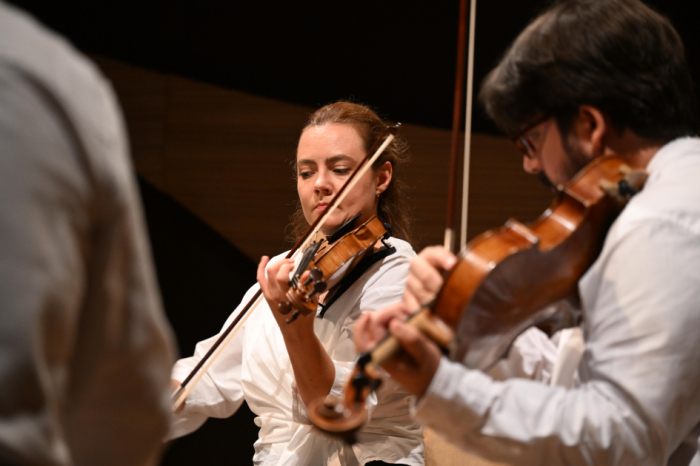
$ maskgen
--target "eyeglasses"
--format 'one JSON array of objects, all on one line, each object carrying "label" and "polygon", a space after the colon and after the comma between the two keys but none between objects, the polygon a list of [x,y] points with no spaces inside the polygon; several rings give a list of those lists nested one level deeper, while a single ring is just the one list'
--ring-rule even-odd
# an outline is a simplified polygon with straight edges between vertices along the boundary
[{"label": "eyeglasses", "polygon": [[527,158],[533,158],[536,152],[535,148],[529,133],[536,127],[549,119],[551,116],[546,114],[537,119],[531,124],[511,137],[510,138],[520,152]]}]

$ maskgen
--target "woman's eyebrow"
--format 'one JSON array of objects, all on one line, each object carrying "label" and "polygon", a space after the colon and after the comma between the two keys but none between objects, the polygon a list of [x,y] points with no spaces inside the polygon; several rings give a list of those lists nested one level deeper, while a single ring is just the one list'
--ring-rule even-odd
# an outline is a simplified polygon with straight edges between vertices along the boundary
[{"label": "woman's eyebrow", "polygon": [[343,161],[351,161],[355,162],[353,158],[347,155],[343,154],[339,154],[339,155],[334,156],[327,159],[326,162],[327,164],[331,164]]},{"label": "woman's eyebrow", "polygon": [[299,165],[316,165],[316,163],[314,160],[308,159],[300,159],[302,160],[298,160],[296,164]]},{"label": "woman's eyebrow", "polygon": [[[325,161],[326,164],[332,164],[344,161],[355,161],[352,157],[344,154],[340,154],[328,158]],[[297,161],[297,166],[302,165],[311,165],[315,166],[317,161],[310,159],[301,159]]]}]

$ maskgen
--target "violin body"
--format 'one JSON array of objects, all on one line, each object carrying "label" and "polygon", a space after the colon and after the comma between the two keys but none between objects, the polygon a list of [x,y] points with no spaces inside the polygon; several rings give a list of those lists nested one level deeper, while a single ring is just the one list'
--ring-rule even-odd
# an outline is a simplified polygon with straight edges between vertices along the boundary
[{"label": "violin body", "polygon": [[[287,293],[287,301],[280,303],[278,310],[284,315],[294,311],[288,322],[292,321],[300,314],[307,316],[315,313],[317,309],[317,295],[325,291],[330,280],[335,281],[346,274],[369,253],[373,250],[377,241],[387,238],[390,233],[387,226],[374,215],[360,226],[344,234],[339,238],[322,239],[310,246],[305,253],[290,283],[290,288]],[[310,270],[309,278],[305,280],[300,279],[306,270]],[[348,223],[355,221],[362,214],[359,214]]]},{"label": "violin body", "polygon": [[[605,157],[596,159],[561,189],[551,207],[528,227],[512,219],[503,226],[486,232],[473,239],[460,254],[432,308],[433,312],[456,331],[451,357],[471,368],[486,370],[507,354],[508,349],[517,336],[528,328],[551,318],[553,309],[546,307],[565,298],[578,304],[577,283],[599,255],[609,227],[627,202],[627,198],[616,191],[618,184],[632,173],[620,158]],[[637,173],[635,183],[640,190],[644,177]]]},{"label": "violin body", "polygon": [[351,268],[361,260],[367,253],[371,252],[375,244],[381,239],[387,235],[388,231],[387,227],[375,216],[374,216],[354,230],[346,234],[336,241],[319,250],[313,259],[314,265],[322,271],[325,277],[331,278],[337,271],[344,270],[345,267]]},{"label": "violin body", "polygon": [[[429,309],[425,308],[408,321],[443,347],[449,349],[451,358],[472,368],[487,370],[506,354],[514,339],[526,329],[553,317],[550,305],[563,299],[578,301],[577,282],[599,255],[608,229],[631,196],[642,188],[647,174],[630,169],[619,157],[602,157],[594,160],[558,191],[556,201],[529,227],[511,219],[502,227],[487,231],[470,241],[458,257],[458,261],[446,277],[442,289]],[[309,405],[309,417],[315,425],[329,433],[351,440],[366,418],[364,400],[378,384],[376,367],[399,351],[400,347],[393,337],[387,336],[375,349],[360,356],[352,378],[347,382],[343,400],[319,400]],[[454,338],[451,342],[445,336],[451,334],[442,327],[453,330]]]}]

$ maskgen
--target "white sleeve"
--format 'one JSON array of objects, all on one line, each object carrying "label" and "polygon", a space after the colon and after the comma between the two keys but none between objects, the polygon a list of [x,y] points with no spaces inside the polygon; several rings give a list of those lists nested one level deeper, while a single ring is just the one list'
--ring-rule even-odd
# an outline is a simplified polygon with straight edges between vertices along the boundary
[{"label": "white sleeve", "polygon": [[[394,285],[383,286],[379,285],[373,286],[361,296],[355,306],[356,310],[350,313],[352,317],[347,319],[343,322],[338,343],[331,352],[335,354],[355,354],[354,343],[352,336],[352,327],[361,312],[371,312],[396,301],[400,300],[404,289],[403,285]],[[351,360],[335,358],[331,355],[331,359],[335,369],[335,377],[329,395],[338,398],[342,399],[346,384],[356,365],[356,359]],[[292,387],[294,395],[293,412],[295,422],[310,424],[306,407],[295,385]],[[376,393],[372,393],[367,399],[367,407],[370,417],[378,402]],[[392,381],[387,379],[388,385],[400,387]]]},{"label": "white sleeve", "polygon": [[[229,417],[234,414],[244,401],[244,393],[241,386],[242,343],[245,326],[244,322],[235,329],[232,338],[206,372],[192,388],[186,399],[185,409],[175,415],[167,439],[177,438],[192,432],[200,427],[209,417],[224,418]],[[257,282],[246,293],[242,301],[226,321],[220,333],[197,344],[193,356],[179,360],[173,368],[171,378],[183,382],[220,336],[225,329],[229,326],[259,289]]]},{"label": "white sleeve", "polygon": [[[358,295],[351,300],[353,309],[348,309],[343,312],[347,317],[336,325],[340,325],[339,336],[332,348],[327,348],[335,369],[335,377],[329,395],[338,398],[342,398],[347,380],[355,368],[357,355],[352,334],[353,325],[362,312],[372,312],[401,299],[405,286],[405,279],[408,273],[408,259],[403,256],[389,256],[390,264],[376,264],[362,275],[370,278],[363,285],[359,280],[345,292],[346,297],[354,292]],[[310,423],[305,406],[294,385],[294,417],[296,422]],[[376,394],[372,393],[367,400],[367,407],[370,417],[377,404]],[[333,306],[341,304],[342,296]],[[360,291],[355,287],[364,286]]]},{"label": "white sleeve", "polygon": [[[368,412],[368,420],[358,434],[358,442],[352,448],[361,464],[376,460],[380,460],[389,463],[418,465],[424,463],[424,449],[422,437],[422,427],[411,417],[409,407],[412,396],[406,389],[388,376],[383,377],[380,387],[366,399],[366,408]],[[405,286],[405,279],[408,273],[408,260],[403,259],[396,262],[395,266],[383,273],[361,297],[358,304],[358,310],[372,312],[401,299]],[[332,390],[333,396],[340,396],[349,375],[355,368],[355,361],[350,363],[340,362],[335,360],[336,378]],[[339,347],[347,344],[354,353],[354,343],[352,337],[352,325],[355,319],[344,326]]]},{"label": "white sleeve", "polygon": [[554,341],[536,327],[532,327],[521,334],[513,343],[506,358],[501,360],[487,373],[496,380],[503,380],[511,378],[524,378],[546,382],[550,380],[557,356],[557,346]]},{"label": "white sleeve", "polygon": [[498,382],[480,372],[443,360],[428,390],[416,407],[417,419],[440,432],[452,442],[492,460],[524,464],[662,465],[700,420],[700,343],[692,329],[700,328],[700,244],[698,235],[671,223],[650,222],[638,225],[612,247],[605,259],[596,263],[596,280],[586,284],[594,289],[589,302],[585,302],[587,345],[580,369],[582,381],[580,386],[570,390],[517,379]]},{"label": "white sleeve", "polygon": [[531,327],[516,338],[508,353],[507,357],[498,362],[487,374],[496,380],[505,380],[511,378],[523,378],[535,380],[552,385],[559,385],[570,388],[578,384],[579,379],[577,369],[585,347],[580,327],[569,328],[558,331],[550,338],[542,331],[535,327]]}]

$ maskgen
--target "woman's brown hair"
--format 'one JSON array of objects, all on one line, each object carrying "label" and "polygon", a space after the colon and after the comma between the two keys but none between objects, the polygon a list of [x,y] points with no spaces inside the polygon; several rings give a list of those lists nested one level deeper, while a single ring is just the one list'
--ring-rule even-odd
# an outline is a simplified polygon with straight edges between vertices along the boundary
[{"label": "woman's brown hair", "polygon": [[[372,168],[376,171],[388,161],[392,166],[393,172],[391,182],[387,188],[379,197],[377,211],[378,218],[391,226],[392,236],[411,242],[410,232],[411,220],[405,205],[405,193],[407,186],[399,176],[399,166],[406,162],[409,156],[408,145],[404,139],[397,136],[374,163]],[[352,125],[358,132],[364,143],[364,148],[367,152],[386,126],[385,122],[372,110],[364,105],[352,102],[340,101],[322,107],[310,115],[309,119],[302,132],[308,128],[334,123]],[[309,227],[299,202],[298,207],[292,218],[293,236],[295,240],[302,236]]]}]

